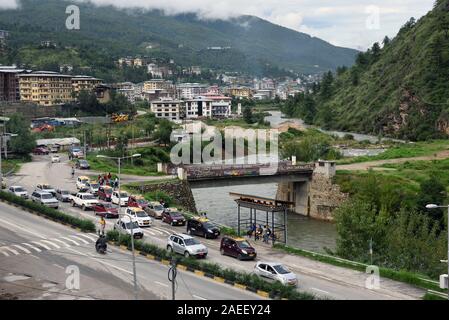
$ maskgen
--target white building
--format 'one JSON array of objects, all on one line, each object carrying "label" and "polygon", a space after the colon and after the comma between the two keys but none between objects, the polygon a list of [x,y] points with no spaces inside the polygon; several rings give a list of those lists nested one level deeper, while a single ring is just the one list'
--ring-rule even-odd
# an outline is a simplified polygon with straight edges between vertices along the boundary
[{"label": "white building", "polygon": [[154,113],[157,118],[163,118],[172,121],[176,121],[184,118],[183,101],[170,99],[160,99],[151,102],[151,109],[152,113]]},{"label": "white building", "polygon": [[185,109],[186,119],[208,118],[212,118],[212,106],[213,100],[203,96],[199,96],[195,98],[187,100],[185,103]]},{"label": "white building", "polygon": [[196,83],[181,83],[176,86],[177,96],[178,98],[183,99],[189,100],[193,99],[198,96],[200,96],[206,94],[208,89],[208,85]]},{"label": "white building", "polygon": [[232,99],[233,98],[217,94],[210,93],[203,95],[208,99],[212,100],[212,117],[215,118],[225,118],[231,116],[232,110]]}]

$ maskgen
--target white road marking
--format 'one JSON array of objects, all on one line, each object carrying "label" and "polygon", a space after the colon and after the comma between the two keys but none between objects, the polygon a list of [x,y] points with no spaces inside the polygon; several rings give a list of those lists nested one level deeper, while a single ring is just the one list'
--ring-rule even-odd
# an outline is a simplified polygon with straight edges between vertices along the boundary
[{"label": "white road marking", "polygon": [[40,241],[53,246],[57,249],[59,249],[62,248],[58,245],[50,241],[46,240],[42,240]]},{"label": "white road marking", "polygon": [[16,223],[11,223],[5,220],[1,219],[0,220],[0,221],[4,223],[14,227],[20,230],[24,231],[28,233],[40,237],[38,238],[46,239],[46,237],[40,234],[34,232],[26,228],[20,226]]},{"label": "white road marking", "polygon": [[316,291],[326,294],[331,294],[329,292],[316,288],[311,287],[310,289]]},{"label": "white road marking", "polygon": [[200,296],[195,295],[191,295],[195,298],[201,300],[207,300],[207,299]]},{"label": "white road marking", "polygon": [[155,283],[159,285],[164,287],[168,287],[168,285],[160,282],[159,281],[155,281]]},{"label": "white road marking", "polygon": [[32,249],[38,252],[40,252],[42,251],[38,248],[32,245],[27,243],[23,243],[23,245],[27,246]]},{"label": "white road marking", "polygon": [[28,254],[32,254],[30,253],[32,252],[27,249],[19,245],[12,245],[22,251]]},{"label": "white road marking", "polygon": [[51,239],[52,241],[56,241],[63,244],[66,248],[70,248],[71,246],[68,244],[58,239]]},{"label": "white road marking", "polygon": [[19,252],[11,248],[7,247],[4,247],[2,248],[11,252],[16,255],[19,255]]},{"label": "white road marking", "polygon": [[48,246],[37,241],[33,241],[33,243],[38,245],[46,249],[47,250],[51,250],[53,249]]},{"label": "white road marking", "polygon": [[155,236],[157,235],[153,232],[148,230],[145,230],[145,233],[148,234],[153,235],[151,236]]},{"label": "white road marking", "polygon": [[67,237],[62,237],[60,238],[68,241],[69,241],[73,243],[77,246],[80,246],[78,245],[80,244],[75,241]]},{"label": "white road marking", "polygon": [[0,252],[4,254],[6,257],[7,257],[11,256],[6,252],[5,252],[3,248],[0,248]]},{"label": "white road marking", "polygon": [[96,238],[95,238],[90,235],[82,233],[78,233],[79,236],[83,236],[87,238],[92,241],[96,242]]},{"label": "white road marking", "polygon": [[89,244],[89,242],[79,237],[72,235],[68,236],[76,239],[80,241],[86,243],[84,244]]}]

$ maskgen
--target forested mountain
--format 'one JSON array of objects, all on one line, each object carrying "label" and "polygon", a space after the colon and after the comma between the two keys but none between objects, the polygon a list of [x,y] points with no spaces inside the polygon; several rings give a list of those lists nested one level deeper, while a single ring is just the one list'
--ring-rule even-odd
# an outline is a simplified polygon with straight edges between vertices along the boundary
[{"label": "forested mountain", "polygon": [[[168,16],[157,11],[131,10],[120,10],[111,6],[96,6],[90,3],[79,3],[81,15],[81,29],[73,31],[65,29],[66,8],[71,2],[60,0],[21,0],[19,9],[11,10],[0,10],[0,28],[10,31],[9,45],[12,49],[3,58],[0,63],[12,62],[16,59],[29,63],[30,58],[45,60],[50,63],[48,53],[41,54],[29,48],[45,40],[57,41],[61,48],[72,47],[70,51],[61,53],[54,59],[61,59],[68,63],[83,66],[93,66],[104,71],[109,67],[114,58],[125,55],[143,55],[174,58],[177,63],[184,65],[198,65],[208,68],[230,71],[241,71],[253,74],[263,74],[282,69],[292,70],[296,72],[314,73],[336,68],[341,65],[352,65],[357,51],[350,49],[336,47],[320,39],[279,26],[253,16],[243,16],[228,20],[201,20],[192,14]],[[227,50],[208,50],[207,47],[232,47]]]},{"label": "forested mountain", "polygon": [[355,65],[350,68],[339,68],[335,74],[328,73],[320,84],[313,88],[314,93],[298,96],[286,104],[284,111],[290,115],[303,117],[310,123],[314,123],[328,128],[369,133],[413,140],[422,140],[439,137],[447,137],[449,133],[449,0],[439,0],[435,2],[433,10],[418,21],[412,18],[404,25],[394,39],[385,38],[382,45],[376,42],[367,52],[358,54]]}]

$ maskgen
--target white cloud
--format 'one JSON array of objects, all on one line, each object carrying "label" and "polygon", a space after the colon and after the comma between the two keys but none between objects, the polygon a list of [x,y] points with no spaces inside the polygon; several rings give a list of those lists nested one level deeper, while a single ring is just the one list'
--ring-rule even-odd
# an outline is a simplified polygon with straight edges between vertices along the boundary
[{"label": "white cloud", "polygon": [[18,7],[18,4],[16,0],[0,0],[0,9],[14,9]]},{"label": "white cloud", "polygon": [[[91,0],[96,5],[113,5],[120,8],[142,8],[163,10],[166,14],[195,13],[202,19],[226,19],[243,14],[255,15],[280,25],[318,37],[337,45],[355,48],[366,48],[376,41],[381,41],[385,35],[393,37],[404,23],[411,17],[419,18],[430,10],[435,0],[292,0],[157,0]],[[377,6],[380,12],[379,21],[379,29],[366,29],[368,16],[366,8],[371,6]],[[15,4],[15,0],[0,0],[0,8],[11,7]],[[80,2],[85,2],[90,0],[74,0]]]}]

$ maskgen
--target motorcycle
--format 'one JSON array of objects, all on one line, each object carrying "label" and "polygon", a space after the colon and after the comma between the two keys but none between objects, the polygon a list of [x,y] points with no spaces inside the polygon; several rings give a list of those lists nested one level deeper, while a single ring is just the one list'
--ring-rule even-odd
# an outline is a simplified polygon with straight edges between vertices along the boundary
[{"label": "motorcycle", "polygon": [[104,236],[101,236],[97,241],[95,245],[95,246],[97,253],[104,254],[106,254],[107,250],[107,244],[105,239]]}]

